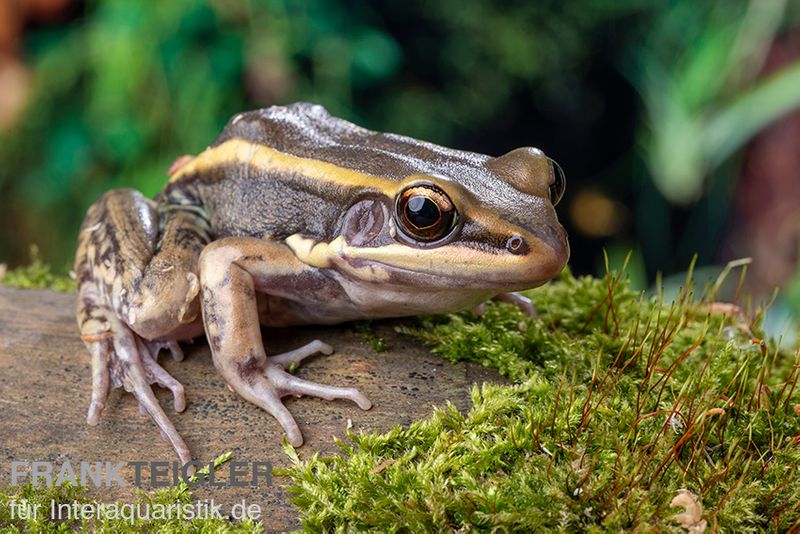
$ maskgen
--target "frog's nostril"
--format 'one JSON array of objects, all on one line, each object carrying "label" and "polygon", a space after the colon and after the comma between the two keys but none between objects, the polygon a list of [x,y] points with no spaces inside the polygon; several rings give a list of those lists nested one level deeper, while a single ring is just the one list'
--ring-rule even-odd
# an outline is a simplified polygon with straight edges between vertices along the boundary
[{"label": "frog's nostril", "polygon": [[510,237],[507,241],[506,246],[507,250],[512,253],[518,255],[525,255],[528,251],[528,246],[524,239],[520,236],[515,234]]}]

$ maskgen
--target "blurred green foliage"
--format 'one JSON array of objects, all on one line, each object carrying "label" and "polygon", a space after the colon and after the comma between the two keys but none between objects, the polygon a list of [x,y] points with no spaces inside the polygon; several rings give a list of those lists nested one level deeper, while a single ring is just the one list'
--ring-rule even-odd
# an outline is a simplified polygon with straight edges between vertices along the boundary
[{"label": "blurred green foliage", "polygon": [[333,113],[372,128],[397,132],[456,147],[498,154],[521,145],[541,146],[567,169],[572,196],[583,184],[594,183],[632,208],[631,225],[602,242],[571,232],[574,268],[580,273],[602,268],[601,246],[620,251],[634,249],[639,280],[651,282],[656,271],[681,270],[697,252],[701,265],[712,263],[730,205],[731,186],[736,174],[736,150],[769,121],[798,105],[798,65],[760,83],[756,77],[765,51],[775,35],[800,22],[800,3],[783,0],[660,0],[426,1],[352,3],[341,0],[176,0],[155,4],[114,0],[87,0],[68,22],[32,27],[26,32],[23,53],[36,78],[27,113],[10,131],[0,134],[0,259],[13,265],[25,263],[30,242],[39,244],[43,259],[63,271],[71,260],[77,229],[88,205],[110,187],[134,187],[152,196],[163,186],[170,163],[179,155],[198,152],[211,142],[230,116],[244,109],[302,100],[320,102]]},{"label": "blurred green foliage", "polygon": [[381,3],[350,7],[345,1],[214,1],[176,0],[153,7],[141,3],[111,0],[87,2],[84,15],[63,26],[38,28],[27,33],[26,54],[36,73],[36,91],[26,117],[0,142],[0,188],[3,194],[0,252],[15,262],[24,261],[28,241],[39,241],[44,257],[59,265],[69,260],[77,226],[87,206],[108,188],[130,185],[151,196],[163,185],[166,168],[177,155],[203,150],[231,115],[243,109],[298,100],[311,100],[327,106],[334,113],[370,126],[457,146],[483,144],[470,138],[517,120],[514,107],[521,97],[539,102],[544,109],[578,90],[574,73],[587,69],[592,50],[590,35],[603,31],[603,26],[640,9],[641,2],[503,2],[488,0],[465,3],[449,0],[431,4],[418,0],[401,4]]},{"label": "blurred green foliage", "polygon": [[800,105],[800,61],[773,76],[756,81],[761,65],[774,36],[784,22],[787,0],[710,3],[706,13],[694,3],[677,3],[649,37],[640,53],[644,61],[634,81],[642,87],[649,121],[645,123],[648,165],[657,186],[668,199],[680,203],[695,202],[703,191],[704,179],[766,125]]}]

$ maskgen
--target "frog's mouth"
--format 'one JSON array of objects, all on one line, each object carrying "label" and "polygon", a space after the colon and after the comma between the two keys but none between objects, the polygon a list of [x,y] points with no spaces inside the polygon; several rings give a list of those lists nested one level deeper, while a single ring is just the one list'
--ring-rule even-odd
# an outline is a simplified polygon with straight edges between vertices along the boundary
[{"label": "frog's mouth", "polygon": [[529,249],[525,255],[501,254],[486,251],[463,245],[452,245],[439,249],[414,249],[398,244],[393,244],[370,248],[359,248],[345,247],[340,250],[335,262],[340,272],[357,281],[406,287],[455,288],[466,290],[481,290],[514,291],[537,287],[559,274],[565,265],[569,254],[566,240],[560,240],[559,245],[553,247],[540,240],[528,240]]},{"label": "frog's mouth", "polygon": [[[557,275],[563,268],[570,254],[564,231],[559,225],[554,231],[534,234],[524,231],[518,234],[524,245],[523,249],[513,252],[505,248],[488,246],[484,243],[452,242],[437,248],[414,248],[401,243],[392,242],[375,246],[352,246],[341,236],[328,243],[321,242],[296,234],[287,238],[286,242],[300,261],[310,266],[339,272],[354,281],[369,284],[391,285],[408,288],[459,288],[465,290],[512,291],[537,287]],[[507,245],[513,248],[515,243],[511,242]]]}]

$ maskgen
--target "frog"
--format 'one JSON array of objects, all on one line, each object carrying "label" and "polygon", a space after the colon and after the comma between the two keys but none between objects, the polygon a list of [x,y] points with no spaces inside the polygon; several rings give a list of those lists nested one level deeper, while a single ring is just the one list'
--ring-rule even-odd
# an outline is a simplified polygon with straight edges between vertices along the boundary
[{"label": "frog", "polygon": [[369,130],[332,115],[322,106],[303,102],[234,114],[211,146],[196,155],[178,157],[162,190],[152,200],[133,189],[110,189],[89,207],[79,231],[74,271],[77,282],[77,324],[91,359],[91,394],[86,421],[96,426],[113,389],[120,387],[134,395],[142,412],[150,417],[185,466],[193,462],[190,449],[155,396],[154,384],[170,390],[175,413],[187,408],[185,388],[157,361],[162,349],[183,360],[181,343],[206,336],[214,366],[230,390],[272,415],[293,447],[303,445],[303,433],[282,400],[288,396],[350,401],[367,411],[373,404],[356,388],[322,384],[294,376],[293,369],[309,356],[333,354],[332,346],[318,339],[284,353],[268,354],[261,327],[284,327],[437,314],[473,309],[492,299],[512,302],[534,314],[535,307],[520,291],[542,285],[559,274],[569,260],[569,239],[554,210],[565,190],[565,175],[555,161],[534,147],[517,148],[497,157],[446,147],[397,134]]}]

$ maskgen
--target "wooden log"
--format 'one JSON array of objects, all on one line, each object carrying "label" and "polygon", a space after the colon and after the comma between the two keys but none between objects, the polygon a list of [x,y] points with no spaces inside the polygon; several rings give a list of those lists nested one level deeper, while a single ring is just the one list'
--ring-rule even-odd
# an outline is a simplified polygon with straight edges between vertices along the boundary
[{"label": "wooden log", "polygon": [[[89,428],[85,421],[91,382],[88,354],[79,338],[74,316],[74,294],[0,287],[0,488],[11,484],[11,462],[49,461],[56,464],[86,462],[176,461],[176,456],[147,417],[140,414],[134,397],[120,389],[113,391],[98,426]],[[373,409],[365,412],[345,401],[329,402],[314,398],[286,399],[287,408],[293,413],[306,439],[299,453],[302,458],[317,452],[328,454],[337,452],[332,436],[345,439],[349,419],[354,431],[385,431],[396,425],[405,425],[430,413],[432,405],[442,405],[449,399],[462,411],[469,408],[472,383],[500,379],[496,373],[471,364],[452,365],[436,356],[415,339],[395,333],[392,322],[376,323],[376,333],[386,340],[391,350],[379,355],[352,325],[265,330],[268,353],[288,350],[319,337],[336,348],[334,355],[310,358],[296,372],[297,376],[325,383],[358,387],[375,404]],[[184,347],[187,359],[177,363],[162,352],[161,364],[186,387],[188,407],[184,413],[174,413],[169,392],[155,386],[157,396],[198,461],[208,462],[226,451],[232,451],[237,462],[270,462],[273,468],[286,468],[290,463],[281,448],[282,431],[273,418],[229,391],[213,366],[207,344],[200,340]],[[260,505],[265,515],[263,524],[270,530],[284,530],[300,526],[297,514],[288,499],[286,478],[273,478],[272,484],[255,487],[197,488],[195,499],[213,499],[228,509],[241,500]],[[92,489],[92,494],[102,501],[133,500],[136,488],[116,486]],[[122,469],[125,479],[133,481],[133,469]],[[151,488],[145,479],[142,490]]]}]

